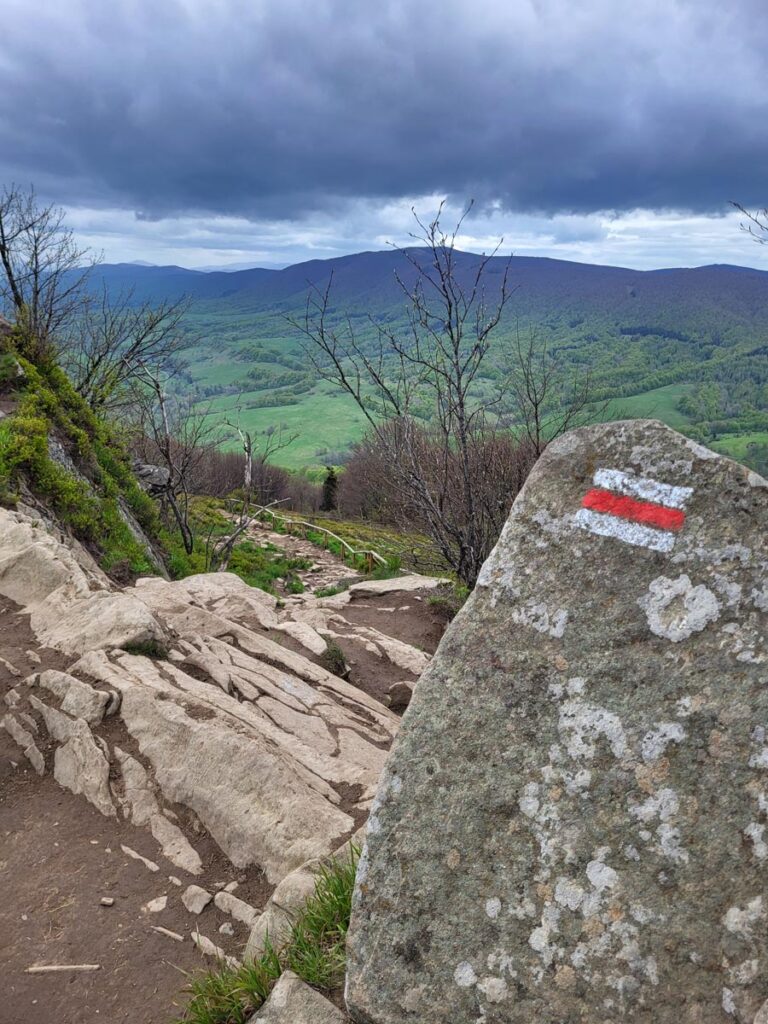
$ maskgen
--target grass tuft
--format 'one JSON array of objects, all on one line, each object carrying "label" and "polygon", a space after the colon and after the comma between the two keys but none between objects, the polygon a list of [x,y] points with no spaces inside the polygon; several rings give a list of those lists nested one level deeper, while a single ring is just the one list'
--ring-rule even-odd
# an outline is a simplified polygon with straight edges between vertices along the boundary
[{"label": "grass tuft", "polygon": [[343,651],[337,642],[331,638],[326,641],[326,648],[319,658],[321,666],[331,673],[341,678],[345,678],[348,669]]},{"label": "grass tuft", "polygon": [[286,945],[277,951],[267,939],[264,952],[257,960],[235,967],[222,962],[217,968],[194,977],[186,990],[190,1000],[178,1024],[244,1024],[268,997],[274,985],[284,970],[290,969],[311,986],[329,992],[343,985],[346,962],[345,949],[359,849],[350,845],[348,857],[331,861],[318,871],[313,894],[297,917]]}]

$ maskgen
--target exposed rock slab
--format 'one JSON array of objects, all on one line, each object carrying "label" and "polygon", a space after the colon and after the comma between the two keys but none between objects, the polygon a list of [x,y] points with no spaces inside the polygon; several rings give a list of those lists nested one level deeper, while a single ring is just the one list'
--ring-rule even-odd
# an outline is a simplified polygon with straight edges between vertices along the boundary
[{"label": "exposed rock slab", "polygon": [[342,1012],[318,992],[309,986],[292,972],[286,971],[281,975],[267,1000],[257,1013],[249,1019],[248,1024],[346,1024],[347,1018]]},{"label": "exposed rock slab", "polygon": [[768,906],[764,885],[768,856],[768,492],[762,479],[656,423],[629,422],[580,429],[552,444],[534,469],[470,600],[454,621],[416,689],[379,789],[358,874],[349,944],[347,1003],[354,1020],[371,1024],[502,1024],[625,1021],[684,1024],[759,1020],[768,998]]},{"label": "exposed rock slab", "polygon": [[350,595],[375,595],[379,596],[392,593],[416,591],[434,588],[449,581],[445,579],[414,574],[410,574],[383,580],[366,580],[353,584],[349,589]]}]

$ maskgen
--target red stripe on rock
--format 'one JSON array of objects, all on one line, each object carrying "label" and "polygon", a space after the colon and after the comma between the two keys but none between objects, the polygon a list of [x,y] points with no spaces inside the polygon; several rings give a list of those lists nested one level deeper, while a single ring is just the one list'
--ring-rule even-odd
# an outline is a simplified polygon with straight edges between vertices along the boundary
[{"label": "red stripe on rock", "polygon": [[583,498],[582,505],[586,508],[632,521],[674,531],[680,530],[685,521],[685,513],[680,510],[649,502],[640,501],[630,497],[616,494],[594,487]]}]

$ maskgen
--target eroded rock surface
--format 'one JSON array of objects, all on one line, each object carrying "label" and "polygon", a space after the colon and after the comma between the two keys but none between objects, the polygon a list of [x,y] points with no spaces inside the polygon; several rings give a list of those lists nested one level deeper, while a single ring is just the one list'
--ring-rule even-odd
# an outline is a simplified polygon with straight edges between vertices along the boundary
[{"label": "eroded rock surface", "polygon": [[470,600],[449,629],[418,686],[377,793],[358,876],[349,946],[348,1005],[354,1020],[368,1024],[502,1024],[629,1021],[658,1024],[761,1023],[768,998],[768,644],[768,485],[753,473],[686,440],[661,424],[635,421],[580,429],[552,444],[533,471]]},{"label": "eroded rock surface", "polygon": [[[376,660],[394,683],[408,665],[415,672],[428,663],[428,654],[394,637],[340,618],[338,602],[330,608],[312,595],[281,609],[273,596],[251,587],[231,573],[204,574],[173,582],[153,576],[122,590],[66,545],[39,518],[0,508],[0,593],[23,606],[40,643],[67,655],[67,671],[48,669],[17,682],[0,723],[40,774],[48,766],[62,785],[86,798],[104,815],[120,816],[151,832],[163,856],[190,877],[201,873],[198,831],[210,835],[235,868],[260,868],[273,886],[305,862],[324,857],[345,843],[365,818],[399,719],[383,703],[320,665],[332,627],[376,645]],[[315,615],[322,634],[305,620]]]}]

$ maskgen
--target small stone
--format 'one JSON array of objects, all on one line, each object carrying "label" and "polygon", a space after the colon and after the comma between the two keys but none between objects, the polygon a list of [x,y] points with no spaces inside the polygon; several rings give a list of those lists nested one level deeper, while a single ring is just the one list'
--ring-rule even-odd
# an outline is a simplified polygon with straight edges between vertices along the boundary
[{"label": "small stone", "polygon": [[234,929],[233,925],[229,922],[224,922],[219,928],[219,933],[229,936],[234,936]]},{"label": "small stone", "polygon": [[255,908],[226,891],[217,892],[214,898],[215,905],[219,909],[245,924],[249,927],[253,927],[259,913]]},{"label": "small stone", "polygon": [[195,914],[200,914],[211,901],[213,897],[211,893],[199,886],[193,884],[187,888],[181,897],[182,902],[188,911]]},{"label": "small stone", "polygon": [[8,673],[17,678],[20,678],[22,674],[15,666],[6,659],[0,656],[0,667],[4,668]]},{"label": "small stone", "polygon": [[203,954],[225,962],[230,966],[235,967],[241,966],[240,961],[233,957],[226,955],[223,949],[222,949],[196,930],[191,933],[191,938],[194,943]]},{"label": "small stone", "polygon": [[390,708],[394,711],[404,711],[408,706],[411,700],[413,694],[414,684],[406,681],[400,681],[391,685],[387,691],[387,702]]},{"label": "small stone", "polygon": [[121,850],[128,856],[143,863],[148,869],[154,873],[159,871],[159,866],[154,862],[144,857],[128,846],[121,844]]},{"label": "small stone", "polygon": [[102,897],[100,900],[100,905],[106,907],[112,907],[115,902],[114,898],[110,897]]},{"label": "small stone", "polygon": [[180,887],[183,883],[178,877],[173,875],[168,876],[170,882],[175,886]]},{"label": "small stone", "polygon": [[158,933],[173,939],[179,942],[183,942],[183,936],[175,932],[160,926],[151,926],[152,930]]},{"label": "small stone", "polygon": [[238,881],[232,881],[223,887],[225,892],[232,893],[237,889],[239,884]]},{"label": "small stone", "polygon": [[25,652],[28,660],[33,664],[40,665],[41,663],[41,659],[39,655],[33,650],[28,650]]},{"label": "small stone", "polygon": [[290,971],[285,971],[280,977],[267,1000],[252,1018],[249,1024],[344,1024],[349,1019],[336,1006]]},{"label": "small stone", "polygon": [[143,912],[156,913],[163,911],[167,905],[167,895],[163,895],[146,903],[142,908]]}]

